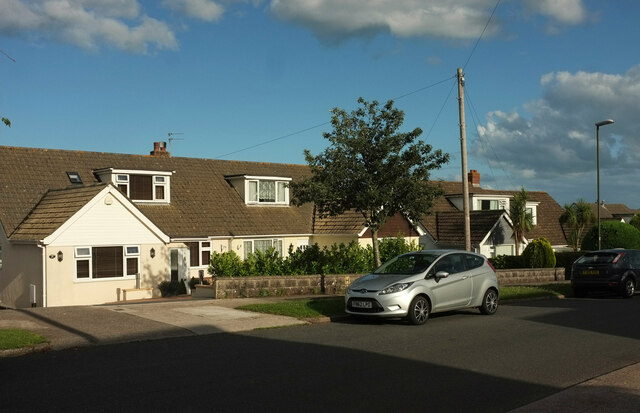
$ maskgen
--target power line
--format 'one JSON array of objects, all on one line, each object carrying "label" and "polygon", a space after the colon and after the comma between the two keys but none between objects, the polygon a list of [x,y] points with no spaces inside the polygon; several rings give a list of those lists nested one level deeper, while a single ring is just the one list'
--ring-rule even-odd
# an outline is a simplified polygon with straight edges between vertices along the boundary
[{"label": "power line", "polygon": [[9,55],[1,49],[0,48],[0,53],[4,55],[12,61],[15,62],[17,61]]},{"label": "power line", "polygon": [[464,65],[463,66],[463,70],[465,69],[474,53],[487,28],[491,21],[501,1],[502,0],[497,0],[497,1],[484,27],[480,35],[476,41],[474,46]]},{"label": "power line", "polygon": [[[237,150],[221,155],[215,157],[214,159],[219,159],[241,152],[252,149],[290,137],[330,124],[332,122],[328,121],[304,129],[289,133],[285,135],[281,136],[253,145]],[[445,82],[455,77],[453,76],[448,78],[441,80],[431,84],[401,95],[391,99],[394,100],[398,100],[416,93],[429,89]],[[438,116],[441,114],[439,112]]]}]

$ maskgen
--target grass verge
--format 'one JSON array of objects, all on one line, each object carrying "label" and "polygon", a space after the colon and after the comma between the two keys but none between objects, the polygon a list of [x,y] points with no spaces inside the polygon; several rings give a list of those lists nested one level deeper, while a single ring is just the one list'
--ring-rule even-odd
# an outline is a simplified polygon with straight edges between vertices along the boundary
[{"label": "grass verge", "polygon": [[331,297],[329,298],[318,298],[294,300],[289,300],[282,302],[255,304],[238,307],[237,309],[257,312],[301,318],[331,317],[335,315],[344,314],[344,298],[340,297]]},{"label": "grass verge", "polygon": [[[281,302],[255,304],[238,307],[238,309],[242,310],[300,318],[329,317],[344,314],[344,297],[331,297],[329,298],[318,298],[294,300],[289,300]],[[500,300],[526,299],[544,297],[572,296],[571,286],[567,283],[559,283],[555,284],[550,284],[531,286],[505,286],[500,288]]]},{"label": "grass verge", "polygon": [[35,333],[26,330],[11,328],[0,329],[0,350],[16,349],[35,346],[35,345],[48,342],[48,340],[44,337]]}]

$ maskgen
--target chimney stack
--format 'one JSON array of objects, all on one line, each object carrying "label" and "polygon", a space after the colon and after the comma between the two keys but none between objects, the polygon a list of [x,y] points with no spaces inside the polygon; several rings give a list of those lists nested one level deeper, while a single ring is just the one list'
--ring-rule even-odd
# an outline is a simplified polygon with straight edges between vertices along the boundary
[{"label": "chimney stack", "polygon": [[468,181],[471,186],[476,187],[480,187],[480,175],[478,171],[476,170],[471,170],[468,174]]},{"label": "chimney stack", "polygon": [[156,157],[170,157],[170,153],[166,150],[166,142],[154,142],[154,150],[150,152],[150,155]]}]

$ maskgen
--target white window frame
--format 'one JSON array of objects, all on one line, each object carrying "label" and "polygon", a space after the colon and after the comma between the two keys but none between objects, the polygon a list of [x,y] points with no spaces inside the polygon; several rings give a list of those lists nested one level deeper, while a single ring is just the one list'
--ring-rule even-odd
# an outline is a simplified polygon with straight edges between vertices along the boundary
[{"label": "white window frame", "polygon": [[[275,244],[278,243],[280,244],[280,249],[276,248],[280,256],[283,257],[284,255],[284,239],[280,238],[258,238],[252,239],[243,240],[243,260],[247,258],[249,254],[255,252],[255,241],[271,241],[271,247],[275,248]],[[247,251],[247,246],[250,245],[250,249],[251,250]]]},{"label": "white window frame", "polygon": [[[100,246],[78,246],[74,248],[74,270],[75,282],[95,282],[119,280],[130,280],[136,278],[136,274],[127,274],[127,258],[132,258],[134,257],[138,259],[138,267],[136,273],[139,273],[141,264],[140,259],[140,245],[102,245]],[[93,278],[93,257],[92,250],[93,248],[112,247],[119,247],[121,246],[123,250],[123,277],[113,277]],[[86,278],[78,278],[77,269],[77,262],[85,260],[88,261],[89,276]],[[138,251],[127,252],[128,248],[134,248]],[[88,249],[88,253],[80,250]]]},{"label": "white window frame", "polygon": [[[288,178],[267,177],[245,177],[245,203],[249,205],[289,205],[289,189],[288,182],[292,179]],[[275,187],[274,190],[275,192],[274,201],[260,201],[260,183],[273,182]],[[251,188],[255,184],[255,193],[253,198]]]}]

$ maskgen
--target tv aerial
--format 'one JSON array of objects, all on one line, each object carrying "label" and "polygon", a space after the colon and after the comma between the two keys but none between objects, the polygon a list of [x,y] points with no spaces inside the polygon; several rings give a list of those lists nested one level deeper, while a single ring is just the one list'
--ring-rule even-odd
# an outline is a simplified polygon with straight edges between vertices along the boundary
[{"label": "tv aerial", "polygon": [[184,140],[184,138],[176,138],[172,136],[177,135],[182,135],[185,133],[181,133],[169,132],[168,135],[168,152],[172,153],[171,152],[171,144],[173,140]]}]

